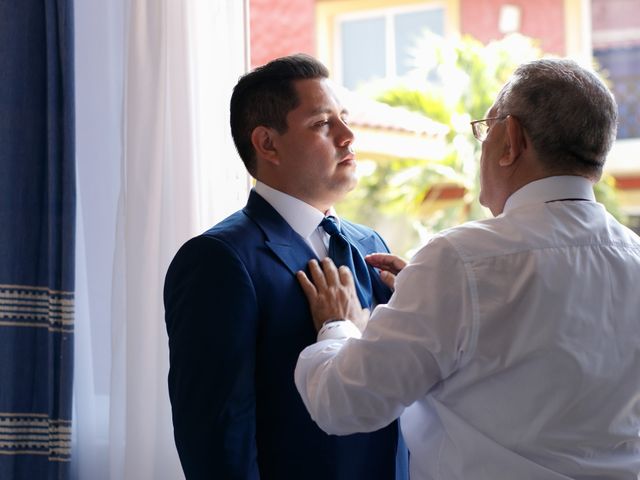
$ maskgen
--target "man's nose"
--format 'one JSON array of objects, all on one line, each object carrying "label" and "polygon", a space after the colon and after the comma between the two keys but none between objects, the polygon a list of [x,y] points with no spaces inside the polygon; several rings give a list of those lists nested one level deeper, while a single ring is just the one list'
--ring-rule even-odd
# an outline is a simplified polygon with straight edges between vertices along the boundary
[{"label": "man's nose", "polygon": [[354,134],[350,127],[342,120],[340,123],[340,131],[337,137],[339,146],[345,146],[349,145],[353,142],[354,138]]}]

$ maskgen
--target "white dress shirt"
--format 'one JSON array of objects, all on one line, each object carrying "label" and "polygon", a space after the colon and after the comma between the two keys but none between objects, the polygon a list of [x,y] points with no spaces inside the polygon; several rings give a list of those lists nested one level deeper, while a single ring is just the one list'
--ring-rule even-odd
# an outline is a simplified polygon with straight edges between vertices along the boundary
[{"label": "white dress shirt", "polygon": [[591,183],[581,177],[551,177],[528,184],[508,198],[503,214],[493,219],[469,223],[438,234],[420,250],[396,279],[396,291],[387,305],[377,306],[361,338],[322,340],[302,351],[295,373],[296,384],[313,419],[328,433],[343,434],[376,430],[401,415],[402,432],[411,453],[411,479],[480,480],[640,479],[640,238],[618,222],[594,201]]},{"label": "white dress shirt", "polygon": [[[316,254],[320,260],[327,256],[328,248],[330,237],[319,225],[326,215],[321,211],[299,199],[277,190],[257,180],[254,190],[263,198],[279,213],[295,232],[299,234]],[[326,214],[335,217],[339,226],[339,220],[333,208],[331,208]]]}]

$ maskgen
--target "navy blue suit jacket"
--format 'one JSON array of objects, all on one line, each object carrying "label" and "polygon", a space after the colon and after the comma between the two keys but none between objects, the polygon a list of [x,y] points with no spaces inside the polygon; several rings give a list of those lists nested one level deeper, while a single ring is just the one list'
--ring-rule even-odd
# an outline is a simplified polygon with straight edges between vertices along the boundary
[{"label": "navy blue suit jacket", "polygon": [[[297,270],[306,270],[308,261],[316,256],[305,242],[264,199],[252,191],[246,207],[182,246],[170,266],[165,281],[164,297],[170,352],[169,392],[172,406],[175,441],[187,479],[366,480],[393,480],[395,476],[398,435],[397,421],[374,433],[343,436],[327,435],[312,421],[295,388],[293,376],[297,358],[304,347],[315,342],[316,336],[307,301],[295,276]],[[364,254],[389,250],[374,230],[342,220],[343,231]],[[390,293],[371,269],[377,303],[386,302]],[[398,478],[406,478],[405,470]]]}]

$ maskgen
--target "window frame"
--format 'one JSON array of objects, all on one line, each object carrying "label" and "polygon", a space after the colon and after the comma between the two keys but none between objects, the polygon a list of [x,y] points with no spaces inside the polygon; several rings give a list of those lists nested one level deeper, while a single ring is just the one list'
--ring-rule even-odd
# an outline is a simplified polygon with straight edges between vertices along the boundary
[{"label": "window frame", "polygon": [[437,10],[443,10],[443,21],[442,25],[444,36],[448,35],[449,11],[448,1],[443,0],[429,3],[400,5],[364,10],[351,11],[338,14],[333,18],[333,62],[333,75],[339,84],[344,84],[342,37],[341,30],[343,22],[371,19],[383,17],[385,30],[385,74],[384,79],[398,79],[397,70],[396,40],[394,19],[396,15]]}]

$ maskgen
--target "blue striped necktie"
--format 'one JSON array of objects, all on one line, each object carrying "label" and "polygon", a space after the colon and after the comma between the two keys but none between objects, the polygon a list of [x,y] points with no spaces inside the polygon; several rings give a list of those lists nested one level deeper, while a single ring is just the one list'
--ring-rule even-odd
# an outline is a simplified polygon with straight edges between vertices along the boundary
[{"label": "blue striped necktie", "polygon": [[324,218],[320,225],[330,236],[328,255],[338,267],[344,265],[350,269],[354,277],[354,281],[357,293],[362,307],[369,308],[372,303],[372,286],[367,265],[363,257],[356,247],[349,242],[336,225],[334,217],[329,216]]}]

